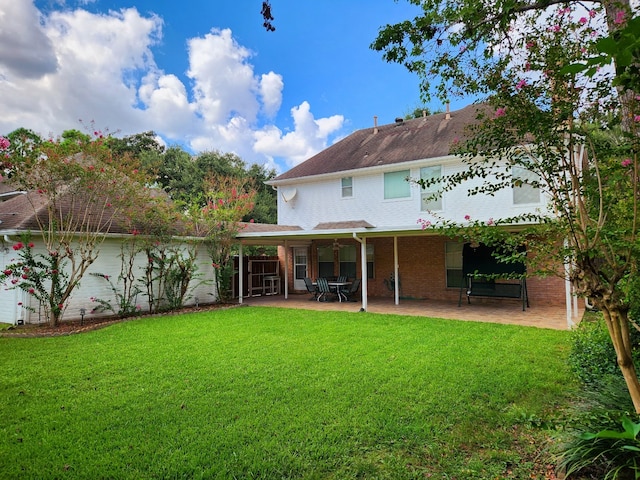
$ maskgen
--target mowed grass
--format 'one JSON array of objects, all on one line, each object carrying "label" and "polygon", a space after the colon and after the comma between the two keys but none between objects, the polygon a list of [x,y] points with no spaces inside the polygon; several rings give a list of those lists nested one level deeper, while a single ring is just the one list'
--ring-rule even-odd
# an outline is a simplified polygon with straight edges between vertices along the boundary
[{"label": "mowed grass", "polygon": [[532,461],[541,451],[545,432],[538,426],[554,420],[554,410],[566,403],[572,386],[566,362],[570,333],[524,327],[366,313],[323,312],[257,307],[243,307],[184,315],[152,317],[120,323],[88,333],[57,338],[0,338],[0,459],[0,478],[225,479],[356,479],[460,478],[464,479],[534,478]]}]

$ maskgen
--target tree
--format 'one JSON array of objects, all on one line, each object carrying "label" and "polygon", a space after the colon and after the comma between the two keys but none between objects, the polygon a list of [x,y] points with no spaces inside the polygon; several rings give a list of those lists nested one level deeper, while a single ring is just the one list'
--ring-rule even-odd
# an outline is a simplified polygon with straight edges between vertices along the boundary
[{"label": "tree", "polygon": [[[432,92],[432,79],[441,76],[434,90],[443,98],[458,94],[485,96],[489,106],[468,141],[457,146],[457,152],[465,157],[467,170],[442,180],[445,191],[469,179],[485,179],[473,194],[492,194],[503,188],[543,189],[550,199],[551,211],[494,220],[487,226],[471,220],[440,223],[443,231],[469,239],[503,245],[502,258],[507,261],[522,259],[516,248],[525,244],[529,253],[525,260],[539,272],[558,273],[549,268],[549,260],[570,265],[569,276],[580,295],[587,297],[603,313],[616,353],[618,363],[636,410],[640,414],[640,383],[631,355],[629,296],[630,281],[638,274],[640,243],[638,239],[639,165],[638,161],[640,113],[636,71],[640,56],[637,39],[637,22],[627,1],[594,3],[590,11],[578,2],[480,2],[468,0],[454,4],[438,0],[420,1],[424,14],[416,19],[383,28],[372,48],[383,51],[386,60],[400,62],[423,77],[422,91],[427,98]],[[615,68],[609,71],[597,67],[615,60]]]},{"label": "tree", "polygon": [[134,160],[127,156],[116,158],[106,144],[101,134],[94,139],[72,131],[60,139],[43,141],[33,136],[31,132],[21,130],[7,136],[18,140],[7,148],[11,181],[19,188],[30,193],[27,197],[38,225],[39,234],[44,246],[44,253],[35,253],[33,244],[27,239],[13,246],[19,258],[0,275],[0,280],[11,280],[12,288],[21,288],[40,302],[52,324],[57,326],[65,310],[67,302],[89,267],[97,258],[100,246],[114,221],[137,199],[144,181]]},{"label": "tree", "polygon": [[234,272],[232,260],[233,249],[236,237],[242,226],[240,222],[243,217],[253,209],[256,193],[250,181],[236,176],[210,175],[205,182],[205,195],[206,203],[203,207],[197,203],[192,204],[190,210],[192,220],[197,234],[206,238],[205,243],[213,266],[216,270],[216,284],[219,301],[227,301]]}]

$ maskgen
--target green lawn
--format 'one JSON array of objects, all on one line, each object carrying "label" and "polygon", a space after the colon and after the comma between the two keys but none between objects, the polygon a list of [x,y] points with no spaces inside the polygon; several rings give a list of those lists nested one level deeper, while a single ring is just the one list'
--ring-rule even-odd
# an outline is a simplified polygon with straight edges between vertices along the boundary
[{"label": "green lawn", "polygon": [[160,478],[281,479],[384,479],[441,478],[473,479],[532,478],[532,460],[542,450],[543,424],[553,423],[557,408],[566,404],[571,382],[566,360],[570,333],[533,328],[367,313],[322,312],[256,307],[244,307],[176,316],[151,317],[125,322],[84,334],[51,338],[0,338],[0,459],[0,478],[156,479]]}]

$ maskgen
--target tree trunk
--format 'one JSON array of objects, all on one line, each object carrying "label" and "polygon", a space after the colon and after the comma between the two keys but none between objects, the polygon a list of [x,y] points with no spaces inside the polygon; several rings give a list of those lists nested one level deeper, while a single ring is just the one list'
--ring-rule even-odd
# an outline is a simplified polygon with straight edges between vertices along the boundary
[{"label": "tree trunk", "polygon": [[636,413],[640,414],[640,380],[638,377],[632,357],[632,347],[630,339],[630,324],[627,314],[627,310],[615,302],[605,298],[600,301],[598,306],[602,311],[617,357],[617,361],[629,391]]}]

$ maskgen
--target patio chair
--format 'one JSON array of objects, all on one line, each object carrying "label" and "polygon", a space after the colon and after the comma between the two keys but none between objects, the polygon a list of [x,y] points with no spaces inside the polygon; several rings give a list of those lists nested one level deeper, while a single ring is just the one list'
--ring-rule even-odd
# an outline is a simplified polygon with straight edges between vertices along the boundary
[{"label": "patio chair", "polygon": [[327,279],[321,277],[316,280],[318,294],[317,301],[328,301],[328,295],[335,295],[335,291],[334,291],[329,287]]},{"label": "patio chair", "polygon": [[309,277],[305,277],[304,280],[307,291],[313,296],[308,300],[317,300],[318,294],[318,290],[317,288]]},{"label": "patio chair", "polygon": [[346,295],[346,296],[349,301],[353,301],[353,302],[357,301],[357,293],[360,287],[361,279],[357,278],[353,280],[353,281],[349,287],[349,289],[342,292]]},{"label": "patio chair", "polygon": [[348,280],[347,276],[340,276],[337,278],[337,282],[347,282]]}]

